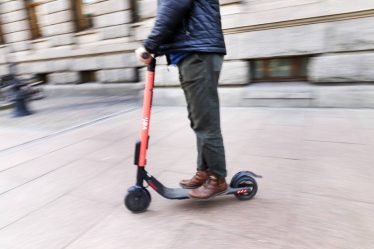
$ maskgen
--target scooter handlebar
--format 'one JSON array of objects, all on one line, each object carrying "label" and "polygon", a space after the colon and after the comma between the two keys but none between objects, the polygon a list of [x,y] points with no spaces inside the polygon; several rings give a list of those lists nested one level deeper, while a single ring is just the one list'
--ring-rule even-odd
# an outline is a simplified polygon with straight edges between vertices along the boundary
[{"label": "scooter handlebar", "polygon": [[147,70],[150,72],[155,72],[156,64],[156,59],[154,58],[153,57],[151,61],[149,65],[148,63]]},{"label": "scooter handlebar", "polygon": [[[155,70],[156,63],[156,59],[154,58],[153,57],[150,63],[149,63],[147,67],[148,69],[148,71],[154,72]],[[143,52],[141,55],[142,58],[146,60],[147,59],[151,58],[152,56],[151,54],[147,52]]]}]

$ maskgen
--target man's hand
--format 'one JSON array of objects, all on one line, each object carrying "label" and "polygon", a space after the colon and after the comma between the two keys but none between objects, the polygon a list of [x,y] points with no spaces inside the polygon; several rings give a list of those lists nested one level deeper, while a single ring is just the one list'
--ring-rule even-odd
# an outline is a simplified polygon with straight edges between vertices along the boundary
[{"label": "man's hand", "polygon": [[135,50],[135,52],[136,56],[139,61],[140,62],[146,65],[150,64],[153,58],[153,55],[148,52],[144,47],[141,47]]}]

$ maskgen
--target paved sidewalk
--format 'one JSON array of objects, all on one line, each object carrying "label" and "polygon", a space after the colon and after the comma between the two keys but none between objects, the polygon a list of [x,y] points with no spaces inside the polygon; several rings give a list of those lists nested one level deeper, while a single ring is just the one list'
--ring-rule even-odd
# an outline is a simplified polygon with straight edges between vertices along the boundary
[{"label": "paved sidewalk", "polygon": [[[319,248],[338,249],[372,249],[374,245],[374,166],[374,110],[319,109],[222,108],[223,129],[230,177],[240,170],[251,170],[265,177],[259,181],[259,192],[253,200],[243,203],[230,196],[217,198],[210,201],[171,201],[161,198],[151,190],[152,202],[148,212],[135,215],[126,210],[122,202],[126,189],[135,182],[135,169],[133,162],[134,142],[137,138],[140,124],[140,108],[62,134],[42,139],[14,150],[0,152],[0,249],[60,249],[136,249],[189,249],[193,248],[206,249],[236,248],[257,249],[314,249]],[[148,170],[168,186],[176,186],[180,178],[190,176],[194,169],[195,159],[195,143],[193,134],[189,129],[186,110],[182,107],[164,108],[156,107],[153,113],[151,124],[151,140]]]},{"label": "paved sidewalk", "polygon": [[81,96],[77,97],[65,97],[47,98],[29,103],[29,108],[35,114],[25,117],[15,118],[11,118],[12,109],[0,111],[0,137],[2,141],[0,143],[0,151],[25,143],[66,130],[72,129],[83,124],[93,122],[96,120],[101,119],[126,112],[135,108],[136,104],[125,96],[100,97],[86,96],[88,97]]}]

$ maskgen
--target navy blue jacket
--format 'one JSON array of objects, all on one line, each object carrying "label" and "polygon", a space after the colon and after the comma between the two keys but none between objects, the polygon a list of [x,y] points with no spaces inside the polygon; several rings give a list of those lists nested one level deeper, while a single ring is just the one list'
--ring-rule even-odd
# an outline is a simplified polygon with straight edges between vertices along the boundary
[{"label": "navy blue jacket", "polygon": [[221,24],[221,20],[219,0],[160,0],[158,6],[156,21],[151,33],[144,43],[145,50],[158,55],[181,51],[202,52],[226,54],[225,44]]}]

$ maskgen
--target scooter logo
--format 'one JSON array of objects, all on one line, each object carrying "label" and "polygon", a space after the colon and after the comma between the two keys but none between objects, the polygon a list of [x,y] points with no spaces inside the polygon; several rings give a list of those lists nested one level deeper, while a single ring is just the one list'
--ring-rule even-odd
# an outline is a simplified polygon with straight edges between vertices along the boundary
[{"label": "scooter logo", "polygon": [[143,130],[147,130],[148,128],[149,122],[149,118],[143,118],[142,124],[142,128]]}]

